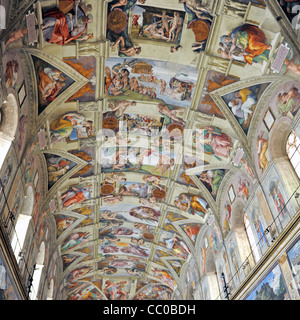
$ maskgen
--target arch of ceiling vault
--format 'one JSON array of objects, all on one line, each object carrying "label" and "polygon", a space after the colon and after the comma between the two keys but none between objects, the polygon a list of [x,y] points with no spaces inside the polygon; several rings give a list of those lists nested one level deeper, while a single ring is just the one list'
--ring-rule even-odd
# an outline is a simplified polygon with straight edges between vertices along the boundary
[{"label": "arch of ceiling vault", "polygon": [[43,211],[45,206],[46,198],[47,200],[48,182],[48,172],[44,162],[45,161],[44,157],[42,153],[37,151],[38,150],[33,150],[29,149],[25,159],[28,161],[31,157],[36,157],[39,163],[39,170],[41,178],[40,179],[40,194],[39,211]]},{"label": "arch of ceiling vault", "polygon": [[[70,153],[59,150],[47,150],[49,151],[44,151],[42,152],[44,155],[61,157],[74,162],[76,165],[70,170],[66,173],[56,182],[49,188],[47,195],[46,201],[54,195],[56,189],[57,190],[58,189],[75,174],[89,163],[85,161],[74,155],[70,154]],[[46,159],[43,159],[43,165],[46,169],[47,166]],[[48,176],[48,184],[49,182],[49,174]]]},{"label": "arch of ceiling vault", "polygon": [[[250,155],[250,151],[248,148],[248,144],[251,140],[252,134],[251,126],[255,128],[257,123],[262,117],[262,106],[264,106],[268,100],[274,93],[278,86],[283,83],[282,77],[274,75],[251,78],[245,80],[241,80],[237,82],[216,90],[210,94],[213,100],[216,102],[220,109],[224,114],[226,118],[230,123],[233,129],[235,130],[238,137],[239,141],[246,152]],[[263,93],[259,100],[256,104],[255,110],[252,118],[247,136],[226,104],[222,97],[227,94],[244,88],[267,83],[270,83]],[[292,79],[287,78],[283,82],[287,82]]]},{"label": "arch of ceiling vault", "polygon": [[[35,49],[29,48],[25,50],[28,55],[32,58],[33,56],[38,58],[48,63],[71,78],[71,79],[75,81],[72,85],[61,93],[54,101],[49,104],[43,112],[45,113],[45,116],[54,112],[57,110],[59,105],[63,103],[74,94],[81,88],[88,83],[88,79],[87,79],[82,75],[66,63],[62,61],[56,57],[46,52]],[[35,77],[32,79],[35,86],[35,96],[38,96],[38,92],[36,74],[34,71],[34,66],[32,61],[31,66],[32,73],[31,74]]]},{"label": "arch of ceiling vault", "polygon": [[259,106],[253,120],[253,124],[251,124],[252,128],[250,130],[248,135],[248,139],[250,146],[250,154],[253,154],[253,143],[255,140],[255,125],[256,127],[263,117],[264,108],[269,101],[270,98],[274,95],[277,90],[285,84],[289,82],[295,81],[295,79],[287,76],[284,78],[278,78],[267,90],[261,99],[258,106]]}]

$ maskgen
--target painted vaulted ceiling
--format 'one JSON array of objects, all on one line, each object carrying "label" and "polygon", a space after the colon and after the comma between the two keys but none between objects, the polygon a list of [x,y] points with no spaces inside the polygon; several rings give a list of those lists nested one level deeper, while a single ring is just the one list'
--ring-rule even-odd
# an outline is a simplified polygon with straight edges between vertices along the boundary
[{"label": "painted vaulted ceiling", "polygon": [[212,252],[216,252],[230,229],[230,213],[235,201],[245,202],[251,194],[252,187],[263,175],[269,159],[267,154],[269,134],[273,120],[283,116],[294,117],[300,106],[281,104],[278,94],[299,94],[299,43],[290,29],[284,27],[295,15],[284,16],[283,21],[276,21],[280,7],[279,1],[247,0],[131,0],[43,1],[20,1],[18,14],[12,9],[7,29],[1,33],[2,48],[3,92],[15,94],[19,105],[19,129],[17,137],[17,156],[25,173],[25,183],[34,186],[36,211],[32,219],[42,239],[55,235],[47,252],[50,271],[56,275],[57,298],[78,299],[168,299],[187,296],[187,273],[195,285],[205,270],[205,258]]}]

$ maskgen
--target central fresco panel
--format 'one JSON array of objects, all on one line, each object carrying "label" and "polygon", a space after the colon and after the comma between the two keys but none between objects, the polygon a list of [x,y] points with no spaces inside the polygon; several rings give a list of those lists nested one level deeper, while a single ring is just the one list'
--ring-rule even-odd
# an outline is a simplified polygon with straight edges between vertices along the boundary
[{"label": "central fresco panel", "polygon": [[190,105],[197,81],[198,71],[193,67],[165,61],[133,58],[113,58],[106,60],[105,75],[105,92],[108,97],[118,99],[148,101],[181,107],[186,107]]},{"label": "central fresco panel", "polygon": [[[167,185],[176,168],[178,153],[176,147],[182,144],[185,125],[184,115],[191,106],[197,83],[199,71],[194,67],[173,62],[139,58],[140,49],[136,47],[135,57],[131,58],[132,41],[141,41],[160,44],[167,43],[173,51],[181,49],[185,11],[179,11],[142,5],[129,2],[124,6],[115,0],[109,4],[107,38],[113,42],[113,47],[118,46],[118,57],[105,60],[105,81],[104,92],[107,99],[108,109],[103,115],[102,126],[105,137],[101,154],[101,170],[105,175],[101,188],[102,204],[100,208],[100,218],[101,228],[98,233],[102,243],[98,246],[98,253],[101,259],[98,265],[101,274],[109,274],[113,277],[142,277],[149,280],[153,279],[162,284],[147,286],[134,299],[150,299],[154,295],[165,299],[177,286],[174,276],[169,270],[170,265],[178,280],[181,267],[191,254],[189,247],[182,236],[186,231],[189,238],[195,240],[200,228],[186,224],[181,231],[172,224],[176,219],[186,221],[186,217],[179,215],[168,220],[160,209],[170,191]],[[118,25],[113,25],[113,15],[120,18]],[[205,203],[200,214],[204,215],[207,203]],[[126,21],[130,12],[133,21]],[[176,199],[172,205],[176,208]],[[167,262],[170,257],[173,261]],[[189,210],[185,207],[184,212]]]}]

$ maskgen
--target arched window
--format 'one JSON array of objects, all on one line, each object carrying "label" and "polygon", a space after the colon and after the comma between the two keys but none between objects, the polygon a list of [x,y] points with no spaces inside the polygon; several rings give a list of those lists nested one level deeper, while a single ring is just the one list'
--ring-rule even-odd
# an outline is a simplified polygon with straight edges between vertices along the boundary
[{"label": "arched window", "polygon": [[4,6],[2,5],[0,5],[0,31],[4,29],[6,29],[6,10]]},{"label": "arched window", "polygon": [[218,282],[216,267],[214,255],[211,249],[208,252],[206,260],[206,273],[209,291],[210,299],[212,300],[216,300],[220,298],[220,290]]},{"label": "arched window", "polygon": [[[209,299],[214,300],[219,299],[220,295],[220,290],[218,282],[217,273],[216,263],[214,253],[215,248],[214,244],[213,235],[213,230],[211,227],[207,227],[202,229],[204,234],[199,245],[198,250],[198,255],[200,262],[200,268],[199,272],[201,279],[201,283],[205,285],[201,289],[203,299]],[[191,275],[195,274],[195,270],[194,272],[193,269]],[[198,283],[195,283],[194,289],[195,289]],[[197,268],[195,266],[194,270]]]},{"label": "arched window", "polygon": [[32,285],[30,295],[30,299],[32,300],[36,300],[38,296],[37,297],[40,282],[44,265],[45,255],[45,244],[43,241],[40,246],[40,247],[36,262],[32,278]]},{"label": "arched window", "polygon": [[288,138],[286,146],[286,151],[292,165],[296,172],[298,177],[300,178],[300,147],[299,149],[300,144],[300,140],[296,133],[293,131],[292,131]]},{"label": "arched window", "polygon": [[54,286],[54,281],[55,280],[51,279],[48,290],[47,295],[47,300],[53,300]]},{"label": "arched window", "polygon": [[270,137],[270,155],[273,160],[276,167],[276,171],[281,178],[286,192],[286,198],[285,202],[287,203],[289,196],[290,198],[290,206],[294,206],[294,212],[297,213],[299,206],[299,204],[296,198],[294,197],[295,191],[297,191],[299,187],[300,166],[299,164],[300,160],[299,149],[299,135],[292,128],[292,120],[287,117],[282,117],[276,127],[272,129],[272,133]]},{"label": "arched window", "polygon": [[18,116],[19,110],[17,101],[14,95],[11,92],[7,97],[6,101],[3,102],[0,109],[0,164],[0,168],[1,168],[10,147],[12,141],[15,137],[18,125]]},{"label": "arched window", "polygon": [[232,229],[237,246],[238,253],[240,257],[240,265],[238,265],[238,268],[243,268],[242,270],[244,275],[248,275],[248,274],[254,266],[255,262],[252,253],[253,249],[250,241],[248,231],[252,228],[245,226],[245,218],[244,220],[245,214],[244,205],[245,205],[244,201],[238,198],[232,206],[232,215],[231,219],[232,225]]},{"label": "arched window", "polygon": [[11,141],[9,141],[0,137],[0,168],[1,168],[3,164],[7,154],[9,150],[11,145]]},{"label": "arched window", "polygon": [[23,204],[22,208],[18,217],[17,216],[17,221],[15,225],[15,228],[12,239],[12,247],[16,258],[19,263],[20,257],[20,253],[23,247],[32,213],[34,204],[34,193],[33,189],[30,185],[27,189],[27,191]]}]

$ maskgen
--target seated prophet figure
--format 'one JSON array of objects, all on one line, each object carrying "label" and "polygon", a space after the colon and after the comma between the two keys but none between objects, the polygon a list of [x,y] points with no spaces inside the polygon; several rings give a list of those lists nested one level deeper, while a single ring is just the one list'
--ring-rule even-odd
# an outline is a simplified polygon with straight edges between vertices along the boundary
[{"label": "seated prophet figure", "polygon": [[55,69],[51,68],[44,68],[40,73],[39,75],[40,79],[38,88],[41,95],[42,100],[43,100],[49,103],[55,100],[56,97],[62,92],[63,88],[65,85],[65,76],[59,71]]},{"label": "seated prophet figure", "polygon": [[[261,29],[253,25],[245,24],[236,28],[228,35],[224,35],[220,37],[220,41],[222,44],[222,50],[219,51],[225,59],[229,59],[246,62],[251,65],[254,63],[262,62],[264,61],[268,62],[270,53],[272,49],[271,45],[266,44],[266,37],[264,33]],[[235,53],[237,49],[240,53]]]},{"label": "seated prophet figure", "polygon": [[80,36],[84,34],[87,28],[87,24],[92,22],[93,18],[91,14],[86,16],[84,12],[79,5],[80,1],[74,0],[73,8],[69,13],[65,14],[58,9],[52,10],[43,14],[43,24],[42,29],[44,40],[50,43],[61,45],[65,45],[71,41],[78,39]]},{"label": "seated prophet figure", "polygon": [[93,136],[94,133],[93,128],[93,122],[86,119],[84,115],[74,112],[70,112],[61,116],[57,119],[52,122],[50,126],[51,134],[51,143],[55,143],[67,137],[70,141],[75,141],[79,139]]},{"label": "seated prophet figure", "polygon": [[203,217],[209,207],[205,200],[200,197],[201,196],[182,193],[180,195],[175,198],[174,203],[178,208],[185,212],[189,212],[190,214],[195,215],[196,214]]},{"label": "seated prophet figure", "polygon": [[222,132],[222,130],[216,127],[212,126],[207,126],[200,129],[193,133],[194,141],[195,143],[200,145],[204,150],[208,154],[212,154],[216,159],[220,161],[221,159],[220,157],[228,158],[233,147],[232,141],[230,137],[226,134]]},{"label": "seated prophet figure", "polygon": [[228,104],[228,105],[232,110],[232,111],[237,117],[242,119],[244,121],[244,125],[248,121],[249,115],[253,114],[252,107],[256,105],[257,101],[257,95],[248,88],[245,88],[235,93],[235,99],[231,100]]},{"label": "seated prophet figure", "polygon": [[73,204],[80,203],[87,199],[90,199],[92,190],[91,189],[92,187],[88,185],[89,186],[83,187],[72,187],[65,193],[61,196],[63,207],[67,207]]}]

